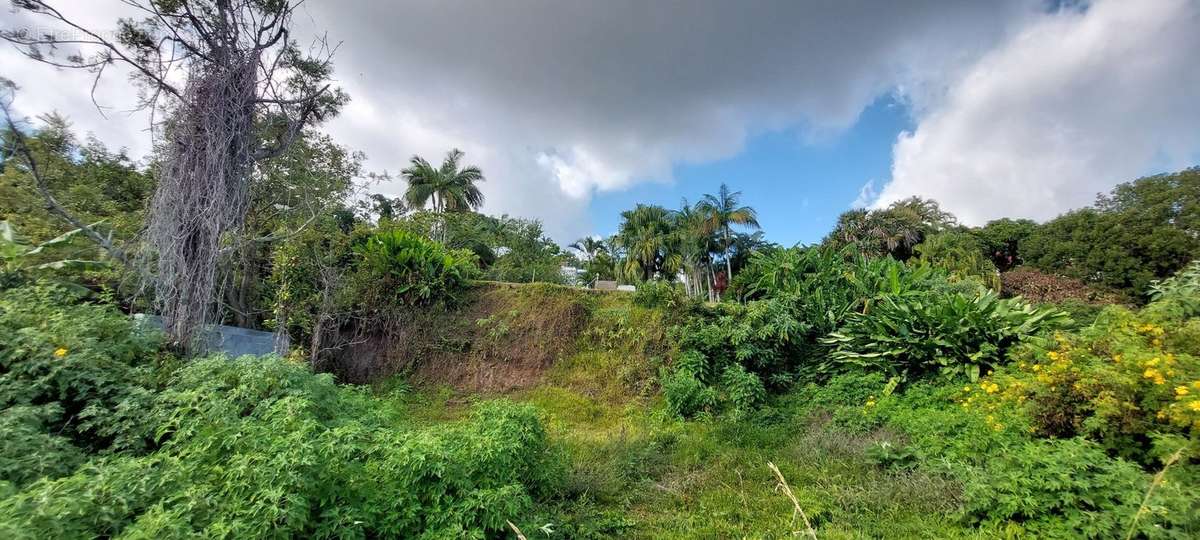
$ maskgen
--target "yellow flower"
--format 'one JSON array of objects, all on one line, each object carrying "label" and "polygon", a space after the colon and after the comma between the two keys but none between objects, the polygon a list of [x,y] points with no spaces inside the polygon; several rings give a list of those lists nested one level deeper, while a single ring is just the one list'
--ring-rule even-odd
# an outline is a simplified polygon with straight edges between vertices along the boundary
[{"label": "yellow flower", "polygon": [[1200,380],[1197,380],[1192,384],[1193,388],[1200,390]]},{"label": "yellow flower", "polygon": [[64,357],[68,354],[68,350],[65,348],[60,347],[53,352],[54,356],[59,357],[59,358]]},{"label": "yellow flower", "polygon": [[1040,364],[1034,364],[1031,368],[1035,371],[1039,371],[1041,368]]},{"label": "yellow flower", "polygon": [[1189,392],[1188,388],[1185,386],[1178,386],[1175,390],[1176,395],[1180,396],[1184,396],[1188,394]]},{"label": "yellow flower", "polygon": [[1200,400],[1194,400],[1188,404],[1188,407],[1194,411],[1200,411]]}]

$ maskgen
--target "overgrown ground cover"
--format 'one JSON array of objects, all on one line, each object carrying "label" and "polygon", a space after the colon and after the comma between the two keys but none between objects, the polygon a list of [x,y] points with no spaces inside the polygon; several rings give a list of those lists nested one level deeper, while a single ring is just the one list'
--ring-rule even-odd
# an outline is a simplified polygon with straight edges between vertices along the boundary
[{"label": "overgrown ground cover", "polygon": [[[684,421],[671,401],[670,389],[639,386],[645,372],[659,371],[659,381],[667,385],[680,362],[665,363],[646,353],[662,335],[670,341],[672,320],[660,311],[609,298],[575,354],[556,363],[539,385],[506,396],[537,408],[553,444],[565,451],[567,470],[562,488],[518,524],[530,537],[783,538],[806,529],[805,520],[824,538],[932,538],[1080,537],[1187,538],[1197,533],[1200,514],[1193,491],[1197,481],[1194,460],[1200,378],[1197,363],[1195,284],[1167,283],[1159,299],[1141,310],[1111,305],[1090,321],[1061,324],[1056,331],[1018,344],[972,381],[959,370],[905,381],[895,372],[855,369],[772,393],[748,410],[720,404],[728,389],[713,388],[716,400]],[[412,417],[434,425],[459,417],[479,396],[468,397],[448,386],[414,389],[404,401]],[[800,518],[769,464],[777,465],[805,515]]]},{"label": "overgrown ground cover", "polygon": [[[511,537],[518,528],[528,538],[783,538],[811,530],[819,538],[1191,538],[1200,531],[1195,440],[1200,429],[1200,268],[1158,285],[1147,307],[1108,306],[1087,322],[1070,321],[1053,307],[997,299],[985,288],[947,282],[943,274],[895,263],[835,258],[803,263],[844,265],[839,272],[804,276],[745,304],[698,305],[669,287],[646,286],[637,294],[600,294],[547,285],[475,285],[461,304],[431,310],[446,326],[394,351],[500,370],[512,362],[526,378],[518,385],[486,388],[450,372],[442,380],[413,362],[368,386],[349,386],[312,371],[303,352],[293,357],[178,359],[103,299],[44,282],[0,291],[0,388],[4,450],[0,454],[0,533],[12,538],[65,537]],[[830,294],[819,304],[793,300],[815,285]],[[852,303],[827,323],[812,315],[842,305]],[[973,322],[966,329],[943,322],[949,315]],[[553,351],[521,352],[557,340]],[[874,326],[896,328],[883,339]]]}]

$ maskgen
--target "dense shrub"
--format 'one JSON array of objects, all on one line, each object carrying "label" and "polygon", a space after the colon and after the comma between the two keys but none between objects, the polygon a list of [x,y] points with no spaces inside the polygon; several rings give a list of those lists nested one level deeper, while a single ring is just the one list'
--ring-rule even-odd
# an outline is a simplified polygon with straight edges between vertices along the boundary
[{"label": "dense shrub", "polygon": [[468,250],[448,250],[438,243],[416,234],[401,230],[385,230],[373,234],[354,248],[360,257],[359,293],[364,301],[378,305],[391,304],[428,304],[453,300],[477,270],[476,256]]},{"label": "dense shrub", "polygon": [[743,305],[721,305],[713,314],[694,318],[687,323],[671,330],[683,352],[695,351],[703,358],[704,368],[695,370],[705,383],[715,383],[714,377],[731,365],[739,364],[776,387],[789,384],[809,353],[805,351],[809,344],[806,336],[811,328],[797,312],[798,303],[785,299],[771,299],[751,302]]},{"label": "dense shrub", "polygon": [[517,518],[532,507],[532,498],[556,491],[564,470],[532,407],[494,401],[480,405],[470,419],[434,429],[412,427],[391,407],[360,389],[337,386],[329,375],[314,375],[307,367],[275,357],[211,358],[194,360],[182,368],[156,358],[156,338],[137,329],[130,319],[106,305],[83,303],[64,288],[44,286],[0,292],[0,362],[0,518],[0,538],[152,537],[484,537],[506,530],[505,520]]},{"label": "dense shrub", "polygon": [[1044,270],[1080,279],[1090,283],[1124,291],[1135,297],[1143,295],[1153,280],[1170,276],[1188,264],[1200,250],[1200,168],[1192,168],[1177,173],[1153,176],[1119,185],[1108,194],[1101,196],[1093,207],[1067,213],[1042,225],[1021,244],[1021,256],[1026,263]]},{"label": "dense shrub", "polygon": [[718,398],[716,390],[712,387],[705,384],[690,369],[676,369],[665,374],[662,378],[661,385],[667,411],[671,414],[683,418],[691,418],[702,412],[711,411],[716,407]]},{"label": "dense shrub", "polygon": [[305,367],[271,357],[230,360],[218,357],[197,361],[180,371],[174,383],[157,398],[152,416],[161,420],[156,433],[165,440],[160,450],[144,456],[118,456],[90,463],[69,477],[38,482],[0,502],[0,534],[8,538],[122,536],[151,537],[212,536],[245,537],[397,537],[420,538],[479,537],[505,529],[505,521],[531,508],[531,495],[554,488],[562,471],[547,448],[545,435],[532,408],[497,401],[481,405],[469,421],[433,430],[402,427],[362,391],[336,386],[328,375],[314,375]]},{"label": "dense shrub", "polygon": [[738,364],[734,364],[727,367],[721,375],[720,386],[723,391],[723,400],[727,405],[729,410],[736,415],[742,415],[757,408],[766,398],[766,391],[760,378],[756,375],[747,371],[744,367]]},{"label": "dense shrub", "polygon": [[1150,288],[1150,298],[1155,301],[1172,302],[1178,303],[1185,310],[1185,316],[1200,316],[1200,259],[1191,263],[1177,274],[1164,280],[1153,283]]},{"label": "dense shrub", "polygon": [[[150,434],[145,415],[152,397],[150,389],[157,383],[154,367],[158,340],[150,333],[136,330],[131,320],[107,305],[83,302],[76,292],[57,285],[46,284],[0,292],[0,368],[0,409],[5,409],[1,426],[22,441],[46,437],[50,446],[70,455],[67,445],[93,452],[145,448]],[[12,459],[35,460],[40,456],[21,456],[16,444],[2,453]],[[16,465],[0,466],[14,471],[8,479],[27,479],[30,474],[15,472]],[[62,472],[63,465],[52,465],[47,470]],[[35,471],[44,466],[30,463]]]},{"label": "dense shrub", "polygon": [[1121,538],[1137,511],[1149,481],[1136,465],[1117,459],[1110,459],[1098,445],[1078,438],[1029,442],[1001,453],[971,475],[965,490],[965,516],[973,522],[995,525],[1012,522],[1020,525],[1025,533],[1039,537],[1070,538]]},{"label": "dense shrub", "polygon": [[837,332],[831,333],[825,342],[834,347],[827,369],[856,368],[881,371],[887,374],[913,380],[931,374],[967,377],[972,380],[1003,362],[1009,349],[1026,339],[1056,328],[1066,321],[1066,314],[1052,309],[1035,308],[1018,300],[999,299],[993,292],[971,296],[963,294],[928,294],[882,297],[867,312],[850,314],[845,325]]},{"label": "dense shrub", "polygon": [[1094,324],[1077,335],[1063,335],[1046,347],[1033,347],[1019,355],[1020,362],[983,381],[979,388],[972,387],[963,392],[964,403],[970,396],[975,407],[1003,405],[1017,406],[1027,411],[1040,435],[1062,437],[1083,435],[1099,442],[1110,452],[1146,463],[1151,463],[1152,434],[1175,434],[1196,440],[1200,433],[1200,318],[1183,319],[1173,314],[1162,318],[1164,305],[1154,304],[1138,313],[1119,307],[1109,307]]},{"label": "dense shrub", "polygon": [[977,239],[967,232],[950,231],[931,235],[915,247],[918,262],[938,268],[946,271],[952,281],[975,280],[994,290],[1000,290],[999,273],[991,258],[985,255],[985,249]]},{"label": "dense shrub", "polygon": [[1021,246],[1036,230],[1038,226],[1034,221],[1026,219],[1015,219],[1004,218],[988,222],[985,226],[968,231],[978,239],[985,255],[989,257],[999,270],[1003,272],[1021,264]]},{"label": "dense shrub", "polygon": [[[854,313],[871,312],[877,304],[903,298],[948,295],[949,289],[979,292],[980,286],[968,281],[950,283],[944,270],[921,264],[907,264],[888,258],[868,259],[849,250],[822,248],[794,248],[783,250],[771,250],[755,256],[741,276],[749,276],[743,284],[748,294],[756,299],[744,304],[721,304],[708,310],[701,310],[684,323],[673,328],[671,333],[681,352],[677,364],[688,368],[700,384],[713,387],[714,395],[729,397],[733,394],[726,384],[733,380],[751,380],[721,377],[727,370],[752,376],[766,388],[781,390],[795,383],[827,376],[834,371],[824,358],[832,347],[824,338]],[[730,410],[740,410],[761,399],[741,399],[741,405]],[[756,392],[745,386],[748,396],[757,396]]]},{"label": "dense shrub", "polygon": [[633,296],[633,303],[640,307],[670,309],[682,304],[686,300],[682,291],[672,283],[659,279],[655,279],[639,284]]}]

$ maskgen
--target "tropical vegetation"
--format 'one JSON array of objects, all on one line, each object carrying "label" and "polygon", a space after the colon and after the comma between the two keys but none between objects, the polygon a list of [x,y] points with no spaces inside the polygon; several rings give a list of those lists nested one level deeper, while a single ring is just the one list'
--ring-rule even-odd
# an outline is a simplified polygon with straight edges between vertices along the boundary
[{"label": "tropical vegetation", "polygon": [[[0,196],[0,538],[783,538],[1197,538],[1200,526],[1200,167],[1137,179],[1044,223],[1012,218],[969,227],[934,200],[915,198],[843,212],[819,244],[786,246],[767,241],[752,196],[724,185],[673,208],[645,203],[623,211],[612,236],[586,236],[562,248],[537,219],[486,214],[484,172],[451,149],[439,165],[412,155],[397,194],[389,176],[366,171],[364,157],[318,129],[346,103],[327,59],[304,56],[286,36],[295,2],[138,2],[157,18],[120,21],[117,40],[77,64],[133,66],[153,109],[168,114],[149,158],[138,162],[90,137],[81,143],[64,116],[47,115],[35,126],[11,116],[16,86],[1,79]],[[230,358],[212,332],[271,331],[271,350]],[[34,58],[59,38],[0,32]],[[39,1],[13,4],[30,15],[62,18]],[[162,41],[189,49],[183,60],[162,57]],[[214,97],[242,96],[239,108]]]}]

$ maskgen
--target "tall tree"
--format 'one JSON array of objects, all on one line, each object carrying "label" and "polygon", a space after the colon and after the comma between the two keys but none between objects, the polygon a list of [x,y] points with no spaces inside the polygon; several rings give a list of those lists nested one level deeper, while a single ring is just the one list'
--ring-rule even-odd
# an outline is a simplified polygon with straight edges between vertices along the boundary
[{"label": "tall tree", "polygon": [[[689,294],[700,296],[702,291],[701,284],[711,285],[709,268],[711,261],[710,253],[715,245],[713,233],[707,222],[707,216],[700,204],[693,205],[683,198],[680,208],[673,215],[676,240],[686,279]],[[707,289],[711,295],[712,290],[710,285]]]},{"label": "tall tree", "polygon": [[625,263],[622,271],[628,276],[645,281],[658,277],[671,279],[682,261],[676,248],[676,239],[673,228],[673,212],[661,206],[639,204],[633,209],[622,212],[622,221],[615,239],[619,246],[625,250]]},{"label": "tall tree", "polygon": [[61,67],[85,69],[99,79],[108,68],[118,64],[129,69],[142,89],[138,105],[153,110],[160,123],[151,126],[160,149],[156,191],[148,214],[143,261],[153,282],[154,296],[169,338],[179,346],[190,347],[199,329],[215,317],[217,274],[227,237],[241,232],[248,208],[250,176],[255,163],[282,154],[307,125],[335,113],[346,100],[344,93],[330,89],[331,50],[323,47],[313,56],[302,53],[290,36],[291,17],[301,0],[249,1],[225,0],[127,0],[123,2],[143,14],[141,19],[120,18],[115,34],[89,28],[44,0],[19,0],[13,6],[62,28],[62,32],[33,32],[25,28],[0,30],[1,37],[35,60]]},{"label": "tall tree", "polygon": [[[453,149],[447,153],[440,167],[435,167],[422,157],[414,155],[410,161],[410,166],[402,170],[402,175],[409,184],[404,198],[411,208],[421,208],[431,204],[433,211],[439,215],[449,211],[465,211],[478,209],[484,202],[484,195],[476,184],[485,180],[479,167],[472,166],[460,167],[460,163],[464,154],[461,150]],[[445,227],[442,227],[441,236],[445,242]]]},{"label": "tall tree", "polygon": [[1099,197],[1095,206],[1066,213],[1042,225],[1020,245],[1020,255],[1027,263],[1042,269],[1140,295],[1146,293],[1153,280],[1166,278],[1185,266],[1200,253],[1200,168],[1191,168],[1177,173],[1151,176],[1117,186],[1110,194]]},{"label": "tall tree", "polygon": [[862,256],[890,256],[902,261],[912,257],[914,247],[920,243],[929,235],[946,230],[956,223],[954,216],[942,210],[935,201],[914,197],[893,203],[886,208],[876,210],[854,209],[841,214],[835,227],[822,243],[836,249],[853,244]]},{"label": "tall tree", "polygon": [[733,279],[733,270],[729,252],[733,242],[731,227],[735,225],[758,229],[759,225],[756,212],[751,206],[740,206],[741,191],[731,192],[726,184],[722,183],[717,194],[706,194],[700,204],[710,230],[720,232],[722,239],[722,247],[726,268],[727,279]]}]

